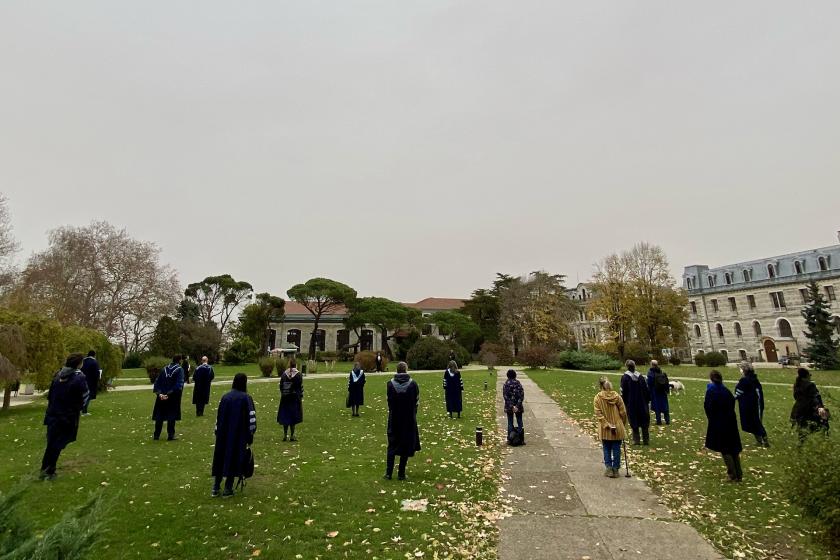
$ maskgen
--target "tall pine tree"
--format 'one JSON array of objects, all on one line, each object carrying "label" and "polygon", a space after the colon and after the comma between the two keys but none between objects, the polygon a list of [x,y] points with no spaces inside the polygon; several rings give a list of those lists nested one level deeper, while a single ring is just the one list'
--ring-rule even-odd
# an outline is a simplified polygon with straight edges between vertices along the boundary
[{"label": "tall pine tree", "polygon": [[808,328],[804,333],[809,342],[808,346],[803,351],[815,368],[824,370],[831,369],[840,369],[840,356],[838,352],[840,342],[834,336],[834,328],[828,308],[828,304],[823,297],[816,282],[812,281],[808,284],[809,302],[802,313]]}]

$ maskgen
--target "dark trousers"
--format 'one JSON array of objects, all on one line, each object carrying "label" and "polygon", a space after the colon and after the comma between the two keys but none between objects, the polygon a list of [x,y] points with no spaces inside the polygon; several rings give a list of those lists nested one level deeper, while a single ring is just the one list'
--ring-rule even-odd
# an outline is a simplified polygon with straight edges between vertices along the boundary
[{"label": "dark trousers", "polygon": [[[234,484],[235,477],[229,476],[225,478],[225,492],[232,492]],[[222,476],[216,476],[214,481],[214,485],[213,487],[214,491],[218,491],[221,486]]]},{"label": "dark trousers", "polygon": [[61,452],[65,446],[68,438],[65,427],[58,425],[49,425],[47,428],[47,445],[42,460],[41,471],[50,475],[55,474],[57,461]]},{"label": "dark trousers", "polygon": [[[169,439],[173,439],[175,435],[175,420],[166,420],[167,426],[167,433]],[[164,421],[159,419],[155,424],[154,438],[158,440],[161,434]]]},{"label": "dark trousers", "polygon": [[657,410],[655,412],[656,423],[657,425],[661,424],[661,419],[664,414],[665,423],[670,425],[670,416],[669,412],[661,412]]},{"label": "dark trousers", "polygon": [[[387,455],[386,474],[390,477],[393,473],[394,467],[396,454],[388,453]],[[405,472],[408,460],[408,456],[400,456],[398,471],[398,477],[405,477]]]},{"label": "dark trousers", "polygon": [[641,427],[641,438],[645,445],[649,444],[649,426],[644,426],[640,426],[632,427],[632,433],[633,443],[638,445],[640,442],[640,436],[639,432]]},{"label": "dark trousers", "polygon": [[722,454],[722,456],[727,468],[727,473],[731,481],[742,481],[742,472],[739,454],[735,454]]},{"label": "dark trousers", "polygon": [[82,411],[83,414],[87,414],[88,412],[88,411],[90,400],[86,400],[83,406]]},{"label": "dark trousers", "polygon": [[514,425],[514,416],[515,416],[517,424],[520,429],[523,428],[523,416],[522,412],[512,413],[514,412],[507,412],[508,426],[508,435],[513,431]]},{"label": "dark trousers", "polygon": [[207,405],[203,404],[196,404],[196,415],[199,417],[203,416],[205,407]]}]

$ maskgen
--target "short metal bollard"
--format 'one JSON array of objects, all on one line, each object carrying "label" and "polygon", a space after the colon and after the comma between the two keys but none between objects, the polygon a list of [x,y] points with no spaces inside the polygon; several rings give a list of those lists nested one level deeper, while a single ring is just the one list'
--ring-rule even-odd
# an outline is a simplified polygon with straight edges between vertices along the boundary
[{"label": "short metal bollard", "polygon": [[484,383],[484,390],[486,391],[488,388],[488,384],[486,380]]},{"label": "short metal bollard", "polygon": [[482,427],[476,427],[476,445],[478,446],[482,446],[483,442],[483,432]]}]

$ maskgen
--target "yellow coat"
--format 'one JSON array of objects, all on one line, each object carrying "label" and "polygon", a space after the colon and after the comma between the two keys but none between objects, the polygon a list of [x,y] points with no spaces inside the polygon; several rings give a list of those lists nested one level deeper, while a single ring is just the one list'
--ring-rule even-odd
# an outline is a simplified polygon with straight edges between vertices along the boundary
[{"label": "yellow coat", "polygon": [[[625,424],[627,421],[627,415],[624,403],[621,397],[617,392],[612,390],[608,391],[600,391],[594,399],[594,405],[595,415],[599,423],[599,435],[601,440],[623,440],[626,436]],[[610,425],[617,427],[614,434],[610,428]]]}]

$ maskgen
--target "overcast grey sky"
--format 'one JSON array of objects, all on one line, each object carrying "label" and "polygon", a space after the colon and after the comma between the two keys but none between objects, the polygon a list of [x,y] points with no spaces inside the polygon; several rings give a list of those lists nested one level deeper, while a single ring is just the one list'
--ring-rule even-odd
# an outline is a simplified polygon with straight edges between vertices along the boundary
[{"label": "overcast grey sky", "polygon": [[0,190],[8,196],[23,254],[46,247],[48,228],[104,219],[162,247],[165,260],[178,268],[183,284],[226,271],[276,295],[313,275],[341,279],[362,293],[412,302],[426,296],[459,297],[490,284],[496,271],[519,273],[540,269],[569,275],[569,285],[588,278],[600,257],[643,240],[664,246],[677,273],[688,263],[721,264],[836,243],[840,220],[840,2],[786,2],[498,2],[375,1],[365,2],[83,2],[6,0],[0,4]]}]

